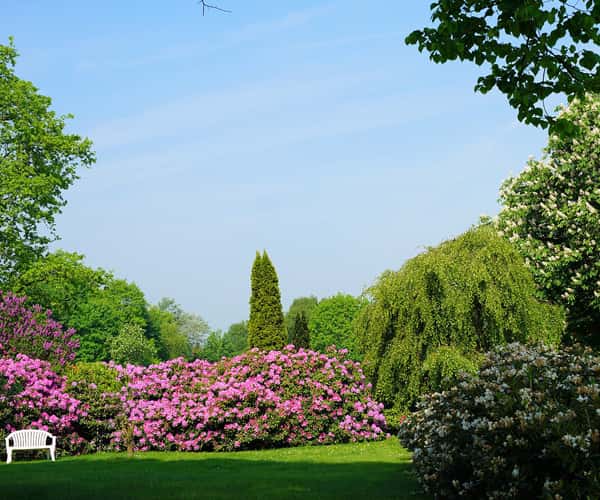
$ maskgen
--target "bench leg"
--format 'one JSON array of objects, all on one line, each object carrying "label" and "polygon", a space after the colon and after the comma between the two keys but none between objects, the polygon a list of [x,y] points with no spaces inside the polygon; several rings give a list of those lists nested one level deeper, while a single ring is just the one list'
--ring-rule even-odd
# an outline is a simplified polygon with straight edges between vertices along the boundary
[{"label": "bench leg", "polygon": [[12,449],[7,449],[7,464],[10,464],[12,461]]}]

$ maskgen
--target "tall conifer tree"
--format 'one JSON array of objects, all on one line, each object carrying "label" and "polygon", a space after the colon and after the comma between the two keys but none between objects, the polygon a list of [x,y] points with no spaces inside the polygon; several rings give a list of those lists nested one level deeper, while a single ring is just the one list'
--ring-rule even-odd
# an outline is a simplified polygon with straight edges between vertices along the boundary
[{"label": "tall conifer tree", "polygon": [[293,328],[291,334],[291,343],[294,344],[296,348],[306,348],[310,347],[310,335],[309,331],[308,322],[305,313],[302,311],[296,315],[294,319]]},{"label": "tall conifer tree", "polygon": [[266,252],[263,251],[262,257],[258,251],[252,268],[251,281],[250,316],[248,327],[248,342],[250,347],[257,347],[264,350],[280,349],[286,345],[287,335],[282,308],[277,274]]}]

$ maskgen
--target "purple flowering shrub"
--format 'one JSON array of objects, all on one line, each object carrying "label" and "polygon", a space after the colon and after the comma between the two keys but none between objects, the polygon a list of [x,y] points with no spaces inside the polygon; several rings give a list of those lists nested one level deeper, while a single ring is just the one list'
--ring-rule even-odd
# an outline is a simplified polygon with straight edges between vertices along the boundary
[{"label": "purple flowering shrub", "polygon": [[56,367],[62,367],[75,358],[76,351],[79,346],[78,340],[72,337],[76,332],[72,329],[64,329],[62,325],[53,319],[51,311],[44,310],[38,305],[31,307],[25,306],[26,297],[19,297],[9,292],[0,292],[0,357],[13,357],[20,353],[38,359],[46,360]]},{"label": "purple flowering shrub", "polygon": [[78,448],[83,444],[83,440],[75,431],[75,426],[79,418],[84,417],[86,413],[80,402],[66,392],[66,379],[53,371],[49,362],[31,358],[23,354],[17,354],[15,359],[9,358],[0,358],[0,423],[7,434],[15,430],[30,428],[42,429],[62,438],[60,442],[60,448],[71,450]]},{"label": "purple flowering shrub", "polygon": [[413,452],[413,461],[425,490],[439,498],[600,498],[600,357],[587,350],[573,348],[555,351],[548,348],[511,344],[487,354],[478,374],[474,375],[465,373],[459,376],[457,385],[444,392],[427,395],[422,398],[417,411],[400,426],[400,441]]},{"label": "purple flowering shrub", "polygon": [[59,437],[59,448],[71,452],[108,449],[165,450],[185,451],[254,449],[381,439],[386,436],[383,406],[370,399],[370,389],[359,363],[345,358],[347,351],[332,351],[324,354],[288,346],[282,351],[261,352],[255,349],[234,358],[213,363],[203,360],[188,362],[181,358],[146,367],[129,365],[125,367],[111,363],[80,363],[66,367],[66,376],[57,375],[48,361],[31,358],[24,354],[0,359],[0,424],[7,433],[15,429],[38,428],[46,430]]},{"label": "purple flowering shrub", "polygon": [[186,451],[251,449],[382,439],[385,435],[385,419],[382,413],[383,407],[369,397],[370,386],[366,381],[359,364],[344,358],[347,351],[332,351],[327,355],[288,346],[282,351],[261,352],[255,349],[236,357],[213,363],[202,360],[187,362],[180,358],[147,367],[113,365],[119,372],[124,385],[121,391],[121,399],[125,408],[129,428],[117,430],[113,436],[114,448],[121,449],[131,445],[138,450],[179,450]]}]

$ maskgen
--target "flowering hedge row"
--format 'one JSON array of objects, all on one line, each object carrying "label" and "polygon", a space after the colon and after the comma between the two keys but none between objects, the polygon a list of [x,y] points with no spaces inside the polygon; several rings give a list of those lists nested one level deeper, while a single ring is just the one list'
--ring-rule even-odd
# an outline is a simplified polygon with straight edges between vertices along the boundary
[{"label": "flowering hedge row", "polygon": [[48,362],[30,358],[23,354],[18,354],[15,359],[5,358],[0,359],[0,421],[6,433],[25,428],[35,428],[45,430],[62,438],[60,445],[61,449],[73,450],[83,445],[83,440],[76,432],[76,426],[79,419],[85,417],[86,413],[79,401],[67,393],[65,378],[56,374]]},{"label": "flowering hedge row", "polygon": [[68,368],[66,378],[53,372],[49,363],[19,354],[15,360],[8,358],[0,359],[0,382],[2,389],[0,400],[0,423],[7,432],[16,428],[35,427],[45,429],[61,437],[59,446],[71,450],[95,449],[180,450],[184,451],[252,449],[381,439],[386,436],[383,406],[370,399],[369,388],[359,364],[345,358],[347,351],[331,351],[328,355],[289,347],[281,351],[261,352],[256,349],[234,358],[212,363],[202,360],[187,362],[181,358],[146,367],[129,365],[125,367],[113,364],[79,364]]},{"label": "flowering hedge row", "polygon": [[413,460],[421,481],[427,491],[441,498],[600,498],[600,358],[589,351],[569,349],[556,351],[543,347],[529,347],[518,344],[510,344],[487,355],[478,375],[463,374],[456,386],[444,392],[423,397],[416,412],[401,425],[400,437],[403,444],[414,451]]},{"label": "flowering hedge row", "polygon": [[[385,418],[382,413],[383,406],[370,399],[369,388],[359,364],[344,358],[348,351],[332,351],[327,355],[288,346],[282,351],[262,352],[254,349],[242,355],[215,363],[199,360],[190,363],[178,359],[147,367],[131,366],[123,367],[115,366],[124,385],[121,396],[131,427],[134,448],[141,450],[227,450],[321,444],[380,439],[384,437]],[[127,433],[116,431],[112,442],[117,449],[126,446]]]}]

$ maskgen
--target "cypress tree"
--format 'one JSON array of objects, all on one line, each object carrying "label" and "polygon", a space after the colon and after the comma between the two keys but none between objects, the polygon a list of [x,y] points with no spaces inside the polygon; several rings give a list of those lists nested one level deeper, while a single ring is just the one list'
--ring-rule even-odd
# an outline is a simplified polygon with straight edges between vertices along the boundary
[{"label": "cypress tree", "polygon": [[291,343],[295,345],[296,348],[308,348],[310,345],[310,335],[307,318],[304,312],[300,312],[295,316],[292,330],[291,335]]},{"label": "cypress tree", "polygon": [[252,268],[251,281],[250,316],[248,327],[248,340],[249,346],[265,350],[281,349],[285,346],[287,339],[287,331],[285,326],[277,275],[275,270],[265,250],[261,256],[258,251]]}]

